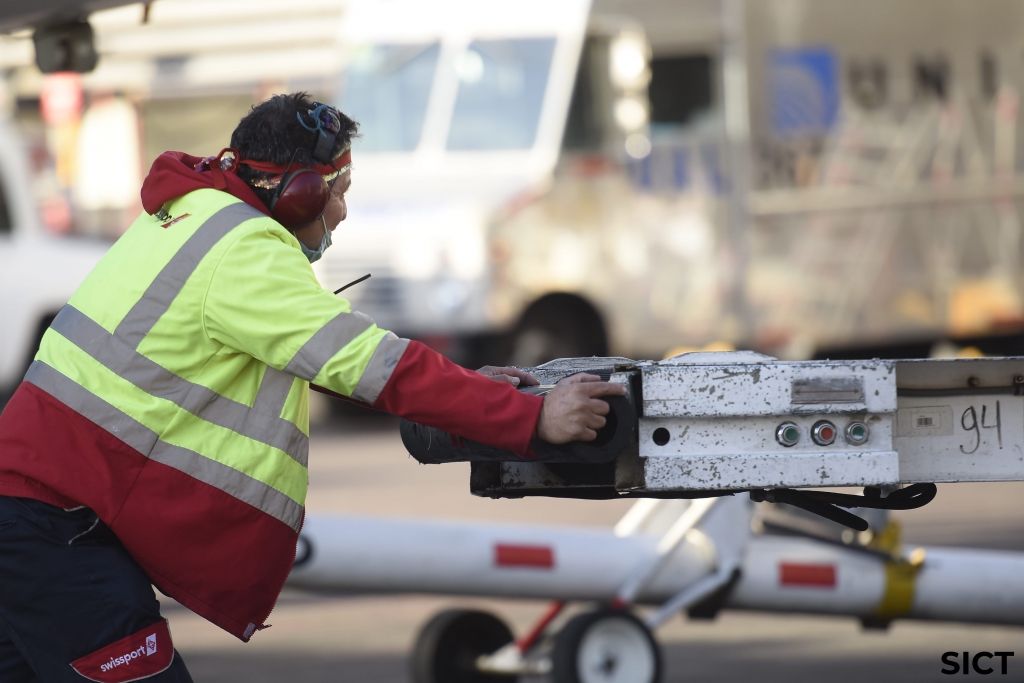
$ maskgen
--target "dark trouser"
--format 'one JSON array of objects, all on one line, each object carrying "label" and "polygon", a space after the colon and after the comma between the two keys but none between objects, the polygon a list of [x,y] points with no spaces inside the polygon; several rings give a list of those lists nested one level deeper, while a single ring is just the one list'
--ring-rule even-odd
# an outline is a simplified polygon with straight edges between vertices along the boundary
[{"label": "dark trouser", "polygon": [[[112,533],[87,507],[69,511],[34,500],[0,496],[0,680],[4,683],[80,683],[86,680],[70,664],[162,621],[157,601],[149,579]],[[180,656],[175,652],[170,667],[145,679],[149,683],[193,683]]]}]

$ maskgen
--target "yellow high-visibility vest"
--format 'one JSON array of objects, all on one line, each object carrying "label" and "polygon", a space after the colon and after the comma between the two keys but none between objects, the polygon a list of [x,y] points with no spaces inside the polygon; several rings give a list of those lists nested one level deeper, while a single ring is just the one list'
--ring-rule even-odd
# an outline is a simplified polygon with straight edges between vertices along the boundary
[{"label": "yellow high-visibility vest", "polygon": [[[347,301],[320,287],[294,236],[268,216],[225,192],[202,188],[165,204],[163,218],[143,214],[111,249],[55,318],[25,379],[152,462],[160,463],[221,494],[226,507],[245,505],[237,514],[253,509],[288,527],[294,557],[294,540],[302,523],[307,484],[309,382],[368,403],[374,403],[409,343],[378,327],[365,315],[352,312]],[[245,640],[264,623],[266,604],[236,610],[234,596],[220,604],[195,586],[196,577],[152,576],[163,571],[135,531],[119,531],[117,517],[122,509],[145,509],[138,496],[153,495],[153,505],[173,506],[133,482],[121,482],[109,491],[77,492],[74,498],[98,511],[161,589]],[[100,464],[112,468],[107,478],[117,478],[116,464]],[[235,520],[236,513],[210,513]],[[282,563],[277,556],[266,560],[276,567]],[[258,553],[247,545],[238,553]]]}]

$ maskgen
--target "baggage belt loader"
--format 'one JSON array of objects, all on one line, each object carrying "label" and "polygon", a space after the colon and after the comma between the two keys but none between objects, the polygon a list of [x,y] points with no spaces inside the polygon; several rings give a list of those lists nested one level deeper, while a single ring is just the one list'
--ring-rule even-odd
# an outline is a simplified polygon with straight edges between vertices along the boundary
[{"label": "baggage belt loader", "polygon": [[[661,658],[652,630],[680,611],[706,619],[723,608],[852,616],[877,629],[899,618],[1024,625],[1024,553],[948,548],[903,548],[887,510],[918,508],[935,498],[935,482],[1022,480],[1024,471],[1024,358],[901,361],[783,362],[756,353],[691,353],[658,362],[637,362],[622,358],[561,359],[530,370],[543,384],[522,390],[543,392],[561,378],[584,370],[630,386],[626,397],[611,397],[608,423],[592,444],[534,444],[534,462],[413,423],[402,423],[402,437],[411,454],[422,463],[472,462],[472,493],[494,497],[541,495],[585,498],[640,497],[613,531],[310,515],[303,530],[291,585],[321,591],[407,592],[550,599],[552,607],[518,640],[498,617],[474,610],[448,610],[437,615],[422,629],[411,656],[415,682],[514,680],[519,675],[548,675],[557,683],[652,683],[661,679]],[[563,619],[565,605],[572,601],[595,602],[600,607]],[[864,496],[810,488],[864,486]],[[654,605],[640,616],[633,605]]]},{"label": "baggage belt loader", "polygon": [[[834,361],[782,361],[752,352],[686,353],[658,362],[613,358],[561,359],[530,370],[545,384],[523,390],[543,393],[562,377],[586,371],[629,386],[628,396],[608,399],[612,413],[595,442],[554,446],[535,441],[536,460],[527,462],[515,455],[407,422],[402,425],[403,440],[412,455],[422,463],[472,462],[471,489],[474,494],[496,497],[544,495],[585,498],[619,497],[696,498],[748,491],[753,499],[793,504],[862,531],[867,524],[835,506],[895,509],[919,507],[933,498],[935,482],[1024,480],[1024,358]],[[796,488],[866,486],[866,496],[800,491]]]}]

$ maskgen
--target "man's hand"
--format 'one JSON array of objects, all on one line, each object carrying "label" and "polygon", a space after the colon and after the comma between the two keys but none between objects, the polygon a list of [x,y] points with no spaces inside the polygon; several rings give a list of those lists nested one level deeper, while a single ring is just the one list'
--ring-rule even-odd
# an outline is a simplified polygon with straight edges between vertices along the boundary
[{"label": "man's hand", "polygon": [[477,372],[490,378],[497,381],[508,383],[515,387],[521,386],[530,386],[539,385],[539,381],[531,375],[523,371],[513,367],[505,367],[485,366],[477,370]]},{"label": "man's hand", "polygon": [[553,444],[561,444],[576,440],[591,441],[597,437],[597,431],[607,423],[605,416],[610,410],[609,404],[598,397],[626,395],[626,388],[624,384],[602,382],[598,376],[580,373],[563,379],[546,395],[537,425],[537,437]]}]

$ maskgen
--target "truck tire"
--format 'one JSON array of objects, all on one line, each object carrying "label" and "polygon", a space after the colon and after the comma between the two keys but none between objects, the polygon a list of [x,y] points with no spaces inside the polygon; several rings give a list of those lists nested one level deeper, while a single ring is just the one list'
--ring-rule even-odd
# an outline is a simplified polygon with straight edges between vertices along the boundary
[{"label": "truck tire", "polygon": [[507,364],[523,367],[533,367],[558,358],[570,358],[607,355],[607,341],[603,323],[596,311],[581,299],[565,295],[554,295],[537,302],[526,312],[507,340]]},{"label": "truck tire", "polygon": [[490,613],[472,610],[454,609],[440,612],[429,621],[421,630],[414,645],[410,661],[410,672],[413,683],[516,683],[518,676],[483,673],[476,670],[475,663],[479,656],[492,653],[514,640],[512,632],[504,622]]}]

